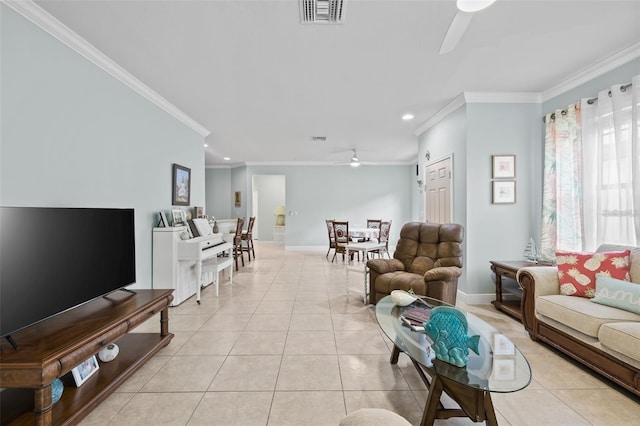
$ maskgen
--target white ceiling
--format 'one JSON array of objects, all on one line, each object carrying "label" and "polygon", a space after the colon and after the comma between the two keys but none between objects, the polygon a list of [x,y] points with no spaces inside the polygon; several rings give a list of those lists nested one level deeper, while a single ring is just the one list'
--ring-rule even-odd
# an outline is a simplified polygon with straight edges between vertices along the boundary
[{"label": "white ceiling", "polygon": [[[499,0],[486,10],[476,13],[458,47],[449,54],[439,55],[440,44],[456,11],[455,0],[346,0],[345,21],[342,25],[301,25],[297,0],[226,1],[214,0],[133,1],[75,0],[35,2],[209,131],[206,165],[227,164],[222,158],[231,156],[231,163],[308,162],[331,164],[348,161],[355,147],[361,160],[381,164],[409,164],[417,161],[417,128],[463,92],[542,92],[572,77],[575,73],[640,41],[640,1],[586,0]],[[400,117],[408,111],[416,115],[414,121],[404,122]],[[327,136],[327,142],[311,142],[311,136]]]}]

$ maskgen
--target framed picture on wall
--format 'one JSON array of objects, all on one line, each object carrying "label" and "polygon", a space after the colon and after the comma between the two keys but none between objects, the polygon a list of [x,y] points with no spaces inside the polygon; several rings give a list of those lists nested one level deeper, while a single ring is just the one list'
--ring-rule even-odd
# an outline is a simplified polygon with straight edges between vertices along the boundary
[{"label": "framed picture on wall", "polygon": [[172,205],[177,205],[186,206],[190,205],[190,179],[191,169],[174,163],[173,165],[172,178]]},{"label": "framed picture on wall", "polygon": [[492,204],[511,204],[515,203],[516,199],[516,183],[513,179],[509,181],[492,181]]},{"label": "framed picture on wall", "polygon": [[511,179],[515,178],[515,155],[492,155],[492,178],[511,178]]},{"label": "framed picture on wall", "polygon": [[241,193],[240,191],[236,191],[234,195],[234,203],[235,207],[241,207]]}]

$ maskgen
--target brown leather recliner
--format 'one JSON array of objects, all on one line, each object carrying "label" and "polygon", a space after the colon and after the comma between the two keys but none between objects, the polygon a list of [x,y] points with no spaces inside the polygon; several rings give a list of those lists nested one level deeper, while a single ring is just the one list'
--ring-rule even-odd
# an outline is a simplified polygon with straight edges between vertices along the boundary
[{"label": "brown leather recliner", "polygon": [[462,244],[464,231],[462,226],[458,224],[441,224],[417,222],[409,222],[402,227],[397,245],[392,259],[371,259],[366,263],[370,270],[370,303],[376,303],[394,290],[399,289],[407,291],[411,289],[417,294],[441,300],[455,306],[456,299],[458,278],[461,274],[462,262]]}]

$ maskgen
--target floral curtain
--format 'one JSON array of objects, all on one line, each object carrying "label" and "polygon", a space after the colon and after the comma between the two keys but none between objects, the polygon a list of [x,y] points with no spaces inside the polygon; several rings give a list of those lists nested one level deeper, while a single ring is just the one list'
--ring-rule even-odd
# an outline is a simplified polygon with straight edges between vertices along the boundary
[{"label": "floral curtain", "polygon": [[600,245],[606,243],[637,246],[640,241],[640,75],[634,77],[631,84],[613,86],[600,92],[597,98],[582,100],[577,104],[546,116],[544,177],[541,252],[544,257],[553,257],[554,250],[593,251]]},{"label": "floral curtain", "polygon": [[545,257],[552,257],[555,249],[568,250],[582,250],[583,219],[581,206],[582,202],[582,157],[580,133],[580,104],[571,105],[565,110],[558,110],[546,116],[543,199],[542,231],[540,253]]}]

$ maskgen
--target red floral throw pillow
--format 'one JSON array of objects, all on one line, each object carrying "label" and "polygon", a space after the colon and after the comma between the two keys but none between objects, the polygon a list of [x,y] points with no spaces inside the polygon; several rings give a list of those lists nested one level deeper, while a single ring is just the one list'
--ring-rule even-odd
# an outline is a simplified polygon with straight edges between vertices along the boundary
[{"label": "red floral throw pillow", "polygon": [[559,282],[561,294],[565,295],[591,298],[595,296],[596,275],[603,275],[622,280],[630,281],[629,269],[630,265],[630,249],[625,251],[592,253],[556,252]]}]

